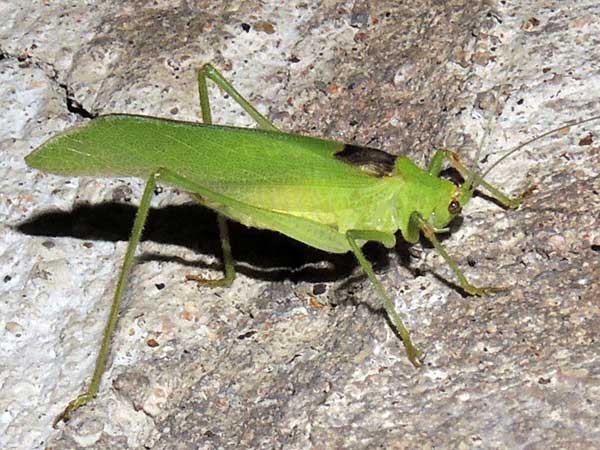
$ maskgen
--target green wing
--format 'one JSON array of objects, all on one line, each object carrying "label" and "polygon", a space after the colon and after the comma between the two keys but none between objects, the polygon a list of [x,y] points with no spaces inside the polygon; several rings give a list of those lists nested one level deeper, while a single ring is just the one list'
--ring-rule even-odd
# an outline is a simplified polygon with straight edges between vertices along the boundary
[{"label": "green wing", "polygon": [[[342,232],[351,228],[395,229],[389,210],[398,180],[391,177],[376,177],[351,164],[338,160],[333,155],[345,148],[343,143],[309,137],[262,130],[207,125],[139,116],[111,115],[98,118],[81,127],[67,132],[52,139],[25,158],[29,165],[42,170],[65,175],[114,176],[133,176],[146,178],[159,168],[165,168],[194,184],[237,201],[263,210],[287,214],[334,226]],[[389,211],[382,223],[381,211]],[[377,218],[378,224],[367,223]]]},{"label": "green wing", "polygon": [[348,185],[364,183],[370,178],[349,165],[337,161],[331,156],[344,147],[342,143],[297,135],[253,129],[209,125],[130,115],[108,115],[92,120],[84,126],[72,129],[51,139],[30,154],[26,159],[30,166],[46,171],[63,175],[116,176],[138,176],[144,178],[159,165],[168,167],[201,184],[242,184],[246,186],[270,184],[326,184],[328,178],[335,182],[345,181]]}]

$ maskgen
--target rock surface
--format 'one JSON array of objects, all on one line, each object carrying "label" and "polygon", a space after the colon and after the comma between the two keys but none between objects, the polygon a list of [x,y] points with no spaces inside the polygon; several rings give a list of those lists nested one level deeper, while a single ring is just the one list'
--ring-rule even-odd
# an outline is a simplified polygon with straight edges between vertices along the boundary
[{"label": "rock surface", "polygon": [[[430,246],[398,244],[396,253],[368,245],[368,254],[428,358],[423,368],[415,371],[388,325],[375,293],[350,256],[326,255],[273,233],[231,227],[239,275],[231,289],[207,289],[183,282],[187,273],[217,274],[220,266],[219,242],[213,214],[191,204],[187,193],[164,189],[157,194],[141,256],[130,283],[107,372],[98,398],[55,431],[51,422],[89,380],[142,184],[141,180],[63,178],[28,169],[22,158],[45,139],[95,114],[117,112],[199,121],[194,69],[210,60],[262,111],[284,130],[359,143],[410,156],[424,166],[436,148],[450,147],[486,168],[513,145],[570,121],[600,114],[599,4],[595,1],[397,1],[281,2],[270,1],[42,2],[26,0],[0,9],[0,97],[4,102],[0,115],[0,268],[0,449],[142,448],[163,449],[437,448],[586,449],[600,446],[598,337],[600,277],[600,122],[572,127],[531,145],[497,166],[488,179],[512,194],[536,186],[523,208],[509,212],[479,197],[465,210],[464,221],[443,241],[473,283],[507,286],[510,290],[489,298],[462,297],[447,266]],[[251,121],[215,88],[213,98],[215,122],[247,126]]]}]

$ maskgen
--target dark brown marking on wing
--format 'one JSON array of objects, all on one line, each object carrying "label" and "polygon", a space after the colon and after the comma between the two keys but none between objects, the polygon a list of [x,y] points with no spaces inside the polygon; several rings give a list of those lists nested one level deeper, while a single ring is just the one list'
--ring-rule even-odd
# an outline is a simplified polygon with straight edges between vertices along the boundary
[{"label": "dark brown marking on wing", "polygon": [[355,166],[368,173],[377,177],[392,176],[396,161],[396,156],[377,149],[349,144],[345,144],[341,151],[337,152],[334,156],[339,160]]}]

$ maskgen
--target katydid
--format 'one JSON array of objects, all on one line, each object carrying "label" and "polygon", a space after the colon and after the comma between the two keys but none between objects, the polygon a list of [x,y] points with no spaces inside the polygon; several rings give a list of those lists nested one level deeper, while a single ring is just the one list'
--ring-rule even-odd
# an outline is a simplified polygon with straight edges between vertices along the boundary
[{"label": "katydid", "polygon": [[[197,279],[201,284],[229,286],[236,275],[227,230],[226,218],[240,222],[245,225],[277,231],[316,248],[335,253],[352,252],[379,294],[388,317],[401,338],[411,362],[416,368],[422,364],[422,352],[414,345],[393,301],[376,277],[361,248],[368,241],[377,241],[390,248],[396,244],[395,234],[398,230],[407,242],[416,243],[422,233],[443,257],[455,274],[462,289],[473,296],[496,292],[500,288],[472,286],[437,238],[436,234],[448,231],[447,227],[471,198],[476,188],[483,188],[504,207],[517,208],[524,197],[510,198],[463,164],[454,152],[442,149],[435,154],[428,169],[424,171],[406,157],[397,157],[376,149],[282,132],[260,113],[211,65],[207,63],[198,73],[198,86],[203,123],[193,123],[132,115],[104,115],[51,139],[25,158],[29,166],[43,171],[69,176],[141,177],[146,183],[125,255],[93,375],[87,390],[70,403],[56,421],[67,420],[75,410],[96,396],[106,366],[123,296],[157,183],[173,186],[190,192],[198,202],[217,211],[224,262],[224,278],[216,280]],[[259,129],[251,129],[212,125],[206,79],[211,80],[227,93],[257,122]],[[439,176],[446,161],[466,180],[459,186]]]}]

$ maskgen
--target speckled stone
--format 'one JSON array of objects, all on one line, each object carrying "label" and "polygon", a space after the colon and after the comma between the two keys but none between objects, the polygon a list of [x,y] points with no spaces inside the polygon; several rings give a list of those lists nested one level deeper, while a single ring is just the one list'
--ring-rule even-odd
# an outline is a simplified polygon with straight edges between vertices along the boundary
[{"label": "speckled stone", "polygon": [[[55,431],[52,420],[89,380],[142,182],[130,179],[72,179],[42,174],[27,168],[22,157],[50,136],[95,113],[127,112],[199,121],[194,69],[209,60],[282,129],[358,143],[409,156],[424,166],[436,148],[450,147],[485,168],[512,146],[571,120],[599,114],[600,76],[597,68],[600,7],[596,1],[389,1],[287,2],[228,1],[19,2],[18,6],[0,6],[0,93],[4,106],[0,112],[0,223],[0,449],[446,449],[591,449],[600,446],[598,341],[600,276],[600,122],[569,128],[516,153],[490,174],[489,180],[513,194],[535,187],[523,207],[509,212],[482,198],[475,198],[444,243],[472,282],[511,288],[490,298],[463,297],[446,263],[428,246],[399,244],[395,253],[370,245],[367,252],[427,357],[425,367],[415,371],[388,325],[375,294],[350,257],[326,255],[272,233],[231,227],[239,275],[231,289],[206,289],[184,282],[186,274],[218,272],[220,252],[213,215],[189,204],[188,194],[166,189],[157,191],[142,255],[131,280],[109,364],[98,398]],[[214,116],[218,123],[249,125],[251,121],[215,89]]]}]

